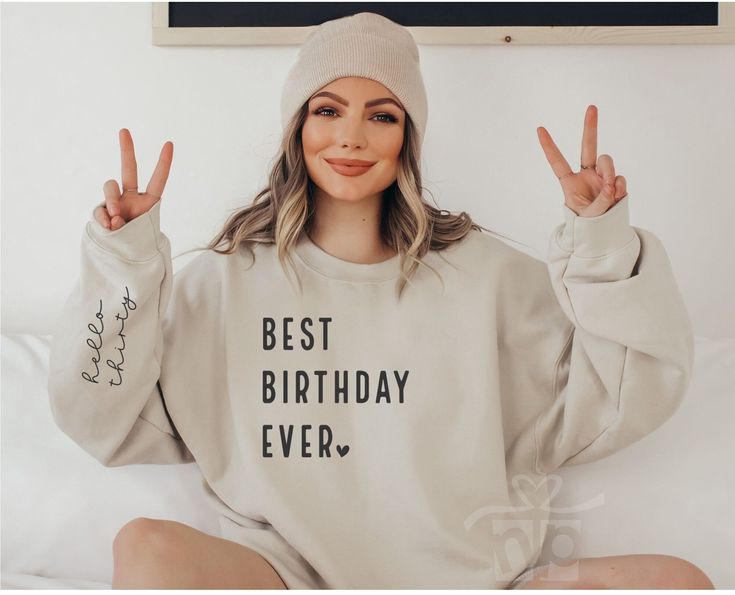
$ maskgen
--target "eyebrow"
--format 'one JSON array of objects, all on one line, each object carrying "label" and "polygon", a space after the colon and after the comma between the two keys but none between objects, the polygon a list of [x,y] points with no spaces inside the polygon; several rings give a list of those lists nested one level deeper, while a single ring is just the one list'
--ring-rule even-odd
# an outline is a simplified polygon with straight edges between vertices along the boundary
[{"label": "eyebrow", "polygon": [[[388,103],[391,103],[398,107],[402,111],[404,111],[403,107],[391,98],[382,98],[369,101],[365,103],[365,107],[371,107],[377,105]],[[313,96],[311,99],[314,99],[321,96],[325,96],[331,98],[336,101],[346,106],[349,106],[349,102],[345,99],[333,93],[327,91],[323,91]]]}]

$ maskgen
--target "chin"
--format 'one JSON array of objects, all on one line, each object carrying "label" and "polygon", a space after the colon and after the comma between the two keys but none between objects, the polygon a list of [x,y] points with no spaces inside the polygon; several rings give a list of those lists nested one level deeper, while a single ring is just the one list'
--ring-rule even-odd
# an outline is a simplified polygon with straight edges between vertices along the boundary
[{"label": "chin", "polygon": [[323,194],[334,199],[355,202],[360,200],[366,197],[377,193],[379,186],[366,180],[359,180],[363,176],[358,176],[354,178],[346,178],[343,180],[323,179],[320,175],[312,178],[315,186],[319,188]]},{"label": "chin", "polygon": [[346,189],[344,188],[337,189],[335,188],[331,189],[328,187],[323,189],[326,194],[336,200],[341,200],[351,202],[357,202],[376,193],[373,191],[364,191],[357,188]]}]

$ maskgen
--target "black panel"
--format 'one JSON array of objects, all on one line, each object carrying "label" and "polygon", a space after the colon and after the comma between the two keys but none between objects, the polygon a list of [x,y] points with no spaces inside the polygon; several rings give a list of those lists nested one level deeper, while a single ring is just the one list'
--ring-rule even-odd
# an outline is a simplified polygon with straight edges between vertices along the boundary
[{"label": "black panel", "polygon": [[381,2],[372,3],[348,2],[169,2],[169,27],[295,27],[317,25],[325,21],[361,12],[377,12],[404,26],[539,26],[689,26],[718,25],[718,2],[559,2],[555,3],[527,2]]}]

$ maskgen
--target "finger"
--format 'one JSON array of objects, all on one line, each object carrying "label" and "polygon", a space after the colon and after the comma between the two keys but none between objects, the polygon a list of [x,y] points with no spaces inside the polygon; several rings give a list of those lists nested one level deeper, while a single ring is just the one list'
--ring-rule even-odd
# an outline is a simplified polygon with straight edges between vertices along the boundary
[{"label": "finger", "polygon": [[146,192],[161,199],[169,174],[173,155],[173,143],[169,142],[165,143],[161,151],[157,165],[148,184]]},{"label": "finger", "polygon": [[110,219],[104,206],[97,206],[94,210],[93,216],[104,228],[110,229],[111,226]]},{"label": "finger", "polygon": [[624,198],[627,194],[627,186],[626,179],[622,176],[616,176],[615,181],[615,197],[616,201]]},{"label": "finger", "polygon": [[581,156],[581,164],[587,166],[596,164],[597,160],[597,134],[598,112],[596,106],[590,105],[587,109],[585,116]]},{"label": "finger", "polygon": [[132,137],[128,129],[124,128],[119,131],[119,137],[121,153],[121,158],[122,180],[123,190],[136,189],[138,185],[137,176],[137,165]]},{"label": "finger", "polygon": [[604,154],[599,157],[597,164],[597,172],[603,179],[603,189],[611,198],[614,196],[615,182],[615,171],[613,161],[611,155]]},{"label": "finger", "polygon": [[599,193],[591,204],[586,207],[582,212],[584,217],[596,217],[603,214],[609,210],[616,202],[614,198],[614,186],[612,191],[609,190],[607,186],[603,186]]},{"label": "finger", "polygon": [[105,196],[105,203],[107,211],[110,217],[111,227],[114,229],[117,224],[122,220],[120,216],[120,190],[117,181],[111,178],[110,180],[106,181],[103,187],[103,191]]},{"label": "finger", "polygon": [[572,171],[570,166],[557,147],[546,129],[542,127],[538,127],[537,132],[540,142],[546,157],[554,172],[557,178],[567,175]]}]

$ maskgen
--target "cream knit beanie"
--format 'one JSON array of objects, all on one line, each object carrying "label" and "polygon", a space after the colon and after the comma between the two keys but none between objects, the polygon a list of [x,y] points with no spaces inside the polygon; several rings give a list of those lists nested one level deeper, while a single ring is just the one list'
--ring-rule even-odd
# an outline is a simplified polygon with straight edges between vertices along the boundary
[{"label": "cream knit beanie", "polygon": [[420,70],[420,60],[417,46],[411,34],[406,28],[379,14],[367,12],[357,14],[324,22],[312,32],[302,46],[283,86],[281,102],[281,119],[283,129],[301,107],[315,92],[335,79],[351,76],[364,77],[380,82],[398,97],[417,129],[419,138],[418,147],[420,152],[425,132],[428,114],[427,98]]}]

